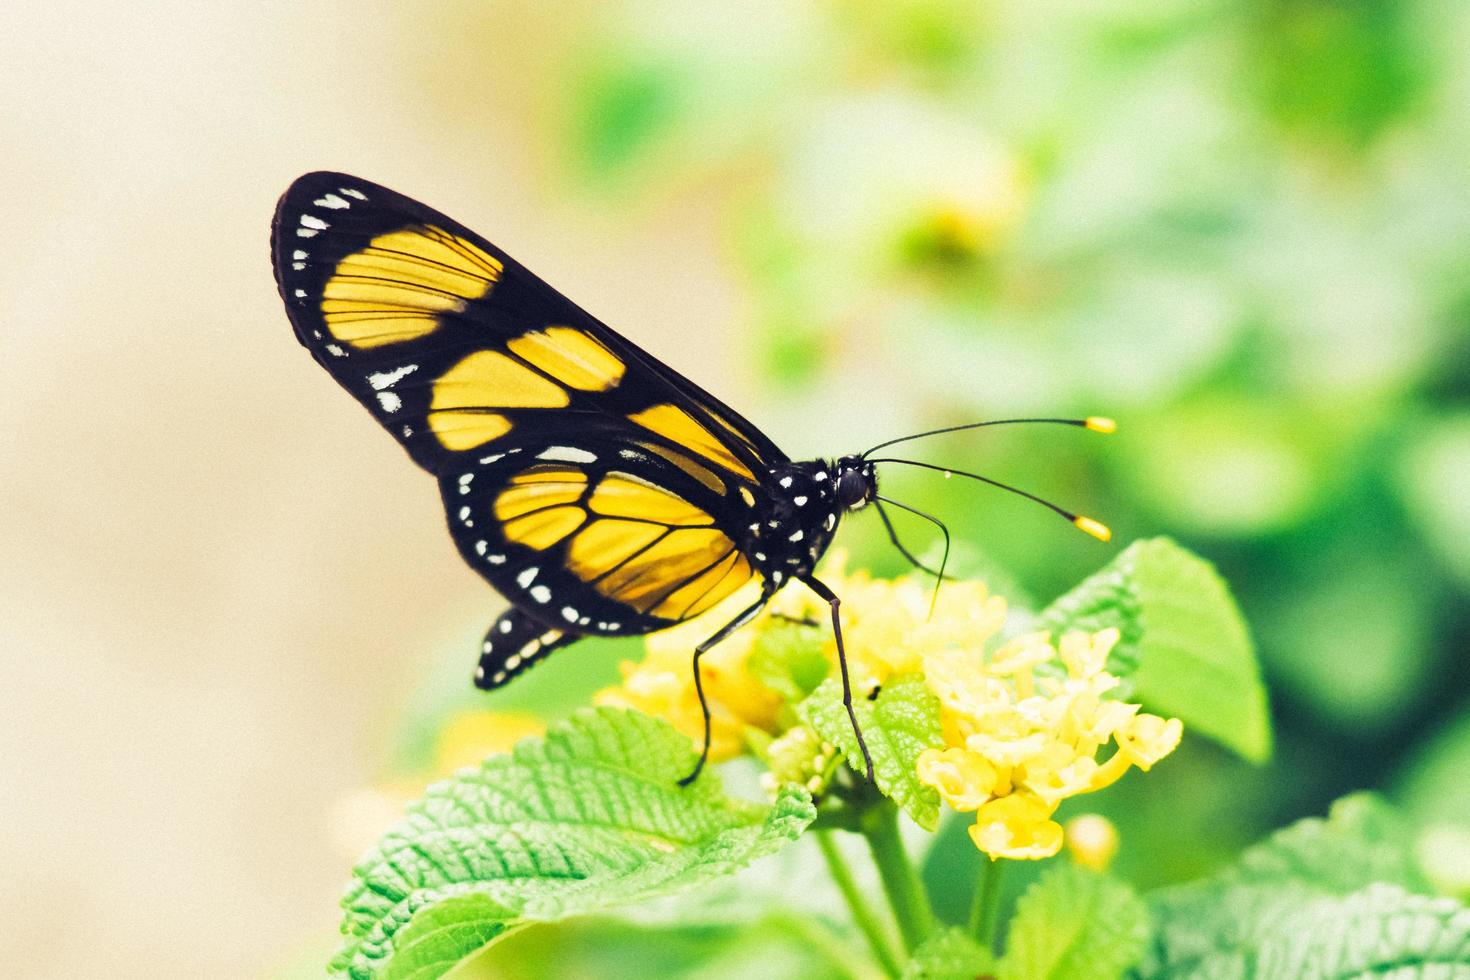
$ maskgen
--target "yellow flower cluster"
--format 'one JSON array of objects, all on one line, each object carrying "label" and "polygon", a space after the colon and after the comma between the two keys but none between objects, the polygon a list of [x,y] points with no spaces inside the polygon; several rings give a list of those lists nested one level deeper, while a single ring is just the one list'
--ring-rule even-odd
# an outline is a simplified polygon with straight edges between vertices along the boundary
[{"label": "yellow flower cluster", "polygon": [[[1063,799],[1109,786],[1134,765],[1145,771],[1176,748],[1182,733],[1181,721],[1140,713],[1139,705],[1104,698],[1120,681],[1105,670],[1108,653],[1119,638],[1115,629],[1094,633],[1068,632],[1055,647],[1045,632],[1015,637],[986,658],[970,644],[929,650],[922,658],[926,682],[940,699],[945,748],[927,750],[918,760],[919,779],[937,789],[944,800],[957,811],[977,813],[970,834],[977,847],[992,857],[1035,859],[1055,855],[1063,843],[1063,828],[1051,818]],[[1111,742],[1115,750],[1101,763],[1096,756]]]},{"label": "yellow flower cluster", "polygon": [[[845,646],[854,690],[866,693],[896,674],[921,674],[939,699],[945,748],[924,751],[917,763],[917,774],[954,809],[977,814],[970,832],[977,847],[994,858],[1044,858],[1059,852],[1065,834],[1053,817],[1063,799],[1109,786],[1133,766],[1146,770],[1177,747],[1183,729],[1180,721],[1140,712],[1140,706],[1108,697],[1121,681],[1104,669],[1118,631],[1065,634],[1055,646],[1047,633],[1026,634],[993,648],[1006,619],[1006,603],[978,582],[946,582],[931,616],[932,586],[916,579],[878,580],[863,572],[845,573],[840,552],[825,564],[820,576],[840,595]],[[773,617],[828,624],[831,609],[807,591],[793,588],[779,592],[764,615],[705,654],[701,666],[712,715],[712,759],[723,760],[743,752],[751,728],[782,736],[770,745],[773,777],[817,784],[832,750],[804,728],[783,734],[781,696],[750,676],[745,662]],[[649,637],[644,661],[622,664],[623,684],[599,693],[596,702],[635,708],[666,719],[697,742],[702,737],[702,720],[690,670],[693,647],[753,600],[755,592],[742,589],[704,617]],[[835,641],[825,628],[825,654],[835,662]]]},{"label": "yellow flower cluster", "polygon": [[[935,600],[933,585],[915,578],[892,580],[875,579],[865,571],[844,572],[845,554],[836,550],[819,575],[841,598],[841,621],[852,686],[855,691],[868,691],[892,675],[920,673],[928,651],[963,648],[979,655],[986,641],[1003,627],[1007,609],[1005,599],[990,595],[982,582],[946,581]],[[776,615],[813,621],[826,628],[830,622],[830,607],[805,589],[789,589],[779,593],[772,604]],[[825,631],[825,654],[836,663],[836,640],[828,627]]]},{"label": "yellow flower cluster", "polygon": [[[649,636],[645,640],[647,653],[643,661],[621,663],[622,685],[601,690],[593,700],[598,704],[631,708],[666,720],[697,743],[703,739],[703,722],[692,674],[693,649],[716,629],[752,603],[757,593],[743,588],[703,616]],[[772,732],[782,702],[778,695],[749,675],[745,665],[759,633],[753,627],[736,631],[701,657],[701,674],[711,713],[711,761],[721,761],[737,756],[745,749],[748,726]]]}]

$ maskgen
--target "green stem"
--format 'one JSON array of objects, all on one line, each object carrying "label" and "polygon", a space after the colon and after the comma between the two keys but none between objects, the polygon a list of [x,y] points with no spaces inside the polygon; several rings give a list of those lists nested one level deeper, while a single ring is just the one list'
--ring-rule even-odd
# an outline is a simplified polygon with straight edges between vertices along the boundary
[{"label": "green stem", "polygon": [[871,808],[863,815],[862,828],[907,951],[911,954],[928,936],[932,930],[933,918],[928,899],[918,875],[903,846],[899,832],[897,807],[886,801]]},{"label": "green stem", "polygon": [[831,876],[847,903],[855,923],[864,935],[875,958],[886,975],[897,978],[900,972],[898,961],[887,931],[858,888],[851,872],[837,846],[832,831],[815,831],[814,835]]},{"label": "green stem", "polygon": [[969,932],[985,948],[993,952],[1003,864],[1002,860],[983,858],[971,906],[969,920]]}]

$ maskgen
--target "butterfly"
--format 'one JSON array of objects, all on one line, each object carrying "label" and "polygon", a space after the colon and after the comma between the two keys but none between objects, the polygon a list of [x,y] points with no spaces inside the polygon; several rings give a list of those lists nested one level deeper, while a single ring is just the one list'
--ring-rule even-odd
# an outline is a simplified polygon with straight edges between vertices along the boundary
[{"label": "butterfly", "polygon": [[[829,606],[845,703],[871,781],[873,765],[853,708],[841,628],[840,599],[814,573],[845,514],[876,503],[890,538],[909,560],[923,567],[903,545],[881,504],[889,503],[934,522],[949,537],[939,520],[878,494],[877,464],[923,462],[872,457],[877,449],[925,435],[1017,421],[1048,421],[1112,431],[1109,419],[997,420],[906,436],[840,459],[794,461],[740,414],[577,306],[493,244],[450,218],[385,187],[343,173],[315,172],[297,178],[279,201],[272,227],[272,256],[278,288],[299,341],[438,481],[451,535],[464,559],[510,602],[484,637],[473,681],[493,690],[583,635],[628,636],[662,630],[707,612],[753,578],[760,579],[760,596],[691,651],[693,675],[704,717],[704,746],[684,785],[696,778],[709,756],[710,716],[701,681],[700,657],[760,613],[778,589],[796,581]],[[1103,525],[980,475],[945,469],[1036,499],[1095,536],[1108,538]]]}]

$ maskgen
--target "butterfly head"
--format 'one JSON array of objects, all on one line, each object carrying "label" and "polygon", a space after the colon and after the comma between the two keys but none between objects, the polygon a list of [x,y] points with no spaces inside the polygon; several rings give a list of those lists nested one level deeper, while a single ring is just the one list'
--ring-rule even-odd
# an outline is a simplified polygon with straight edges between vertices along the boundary
[{"label": "butterfly head", "polygon": [[834,490],[837,501],[844,510],[859,510],[875,499],[877,492],[876,465],[856,455],[840,458],[835,465]]}]

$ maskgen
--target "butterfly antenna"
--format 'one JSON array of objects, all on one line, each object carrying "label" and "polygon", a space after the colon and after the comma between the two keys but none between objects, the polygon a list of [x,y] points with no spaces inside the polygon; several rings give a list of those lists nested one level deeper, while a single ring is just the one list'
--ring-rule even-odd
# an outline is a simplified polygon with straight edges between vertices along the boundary
[{"label": "butterfly antenna", "polygon": [[[940,587],[943,581],[951,544],[950,535],[946,525],[938,518],[889,498],[879,495],[875,498],[880,514],[893,542],[904,555],[917,567],[937,577],[928,616],[932,619],[936,606]],[[944,539],[944,550],[939,571],[935,573],[917,561],[899,542],[892,525],[882,507],[882,503],[887,503],[929,521],[940,529]]]},{"label": "butterfly antenna", "polygon": [[1101,433],[1110,434],[1116,431],[1116,422],[1110,418],[1098,416],[1083,418],[1022,418],[985,421],[941,428],[905,436],[883,442],[867,450],[860,457],[866,460],[870,454],[884,448],[901,443],[942,434],[1000,425],[1023,424],[1058,424],[1084,428]]},{"label": "butterfly antenna", "polygon": [[1076,514],[1036,495],[993,479],[977,474],[923,462],[898,458],[881,458],[869,461],[875,464],[894,463],[914,466],[944,473],[948,476],[955,475],[972,479],[1020,496],[1037,503],[1063,517],[1079,529],[1104,542],[1111,539],[1111,531],[1107,526],[1092,518]]}]

